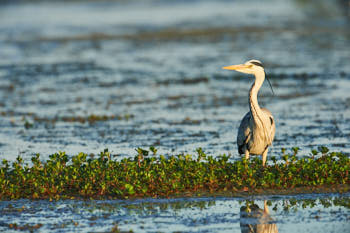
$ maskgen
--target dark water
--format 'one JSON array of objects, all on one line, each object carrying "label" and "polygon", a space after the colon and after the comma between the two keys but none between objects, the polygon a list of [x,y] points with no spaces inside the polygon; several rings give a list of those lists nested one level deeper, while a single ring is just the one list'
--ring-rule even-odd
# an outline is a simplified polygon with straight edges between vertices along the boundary
[{"label": "dark water", "polygon": [[[247,97],[253,78],[246,75],[222,70],[222,66],[241,63],[251,59],[261,60],[274,87],[274,97],[266,83],[260,91],[259,103],[270,110],[276,119],[277,131],[271,154],[278,155],[282,148],[300,147],[302,155],[321,145],[336,151],[350,152],[350,94],[350,54],[349,5],[347,1],[276,1],[177,1],[149,0],[145,1],[20,1],[0,6],[0,158],[14,160],[18,154],[28,161],[33,154],[40,153],[43,159],[60,150],[70,155],[80,152],[97,153],[107,148],[115,154],[133,156],[137,147],[155,146],[163,154],[192,153],[199,147],[215,156],[226,152],[239,159],[236,149],[236,133],[241,119],[248,110]],[[115,224],[122,230],[147,231],[167,231],[168,227],[173,231],[240,232],[240,199],[203,199],[171,201],[187,208],[160,207],[169,201],[157,200],[140,201],[154,206],[155,210],[130,210],[126,207],[134,202],[94,202],[90,203],[75,201],[49,202],[32,202],[27,200],[12,202],[1,202],[0,230],[7,231],[10,223],[34,225],[38,223],[45,224],[38,230],[77,231],[110,231]],[[326,207],[316,204],[313,208],[298,209],[294,212],[271,211],[280,232],[344,232],[349,228],[349,207]],[[25,210],[18,213],[7,208],[8,204]],[[191,206],[193,202],[203,202],[204,207]],[[263,197],[255,202],[263,209]],[[279,197],[273,204],[287,201]],[[144,207],[136,200],[138,208]],[[301,194],[300,199],[308,198]]]}]

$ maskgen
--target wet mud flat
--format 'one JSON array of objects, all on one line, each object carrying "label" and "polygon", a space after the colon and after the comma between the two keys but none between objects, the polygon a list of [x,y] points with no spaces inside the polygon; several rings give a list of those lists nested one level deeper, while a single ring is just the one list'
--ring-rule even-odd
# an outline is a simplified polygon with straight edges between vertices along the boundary
[{"label": "wet mud flat", "polygon": [[123,232],[220,232],[241,232],[248,227],[267,227],[276,229],[280,232],[346,232],[349,227],[350,214],[349,209],[349,194],[339,194],[323,195],[310,194],[302,196],[260,196],[240,198],[226,198],[222,197],[210,198],[147,199],[123,201],[30,201],[22,200],[14,202],[4,201],[0,203],[0,231],[13,232],[20,230],[29,230],[67,232],[77,231],[82,232],[109,232],[119,230]]}]

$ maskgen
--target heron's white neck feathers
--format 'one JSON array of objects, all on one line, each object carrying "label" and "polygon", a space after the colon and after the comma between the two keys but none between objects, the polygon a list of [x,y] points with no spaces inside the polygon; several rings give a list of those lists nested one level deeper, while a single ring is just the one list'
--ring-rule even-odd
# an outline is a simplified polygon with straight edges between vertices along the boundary
[{"label": "heron's white neck feathers", "polygon": [[265,135],[265,137],[268,142],[272,142],[272,140],[270,137],[270,132],[268,132],[265,124],[270,120],[266,119],[266,115],[265,114],[259,106],[257,97],[259,89],[260,89],[264,81],[265,77],[265,73],[262,69],[261,71],[257,71],[255,74],[255,81],[250,90],[249,97],[250,108],[253,120],[255,127],[262,129]]},{"label": "heron's white neck feathers", "polygon": [[252,86],[250,90],[249,97],[249,103],[250,109],[253,119],[254,122],[257,127],[263,128],[263,119],[261,119],[264,113],[262,111],[258,103],[258,99],[257,98],[259,90],[261,87],[263,83],[265,78],[265,74],[263,70],[260,72],[256,72],[255,75],[255,81]]}]

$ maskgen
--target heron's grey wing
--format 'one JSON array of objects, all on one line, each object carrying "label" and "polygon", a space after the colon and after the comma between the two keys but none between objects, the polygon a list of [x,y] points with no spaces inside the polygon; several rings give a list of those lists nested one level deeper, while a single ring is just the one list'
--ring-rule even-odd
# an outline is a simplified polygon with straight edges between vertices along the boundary
[{"label": "heron's grey wing", "polygon": [[265,113],[268,118],[268,123],[266,125],[270,126],[267,129],[268,133],[267,131],[269,137],[268,144],[269,145],[271,145],[273,140],[274,140],[275,132],[275,123],[274,118],[270,111],[264,108],[262,108],[263,112]]},{"label": "heron's grey wing", "polygon": [[249,125],[251,115],[249,111],[243,118],[241,122],[238,130],[237,141],[238,151],[240,154],[244,154],[245,152],[243,149],[245,145],[247,145],[251,135],[251,131]]}]

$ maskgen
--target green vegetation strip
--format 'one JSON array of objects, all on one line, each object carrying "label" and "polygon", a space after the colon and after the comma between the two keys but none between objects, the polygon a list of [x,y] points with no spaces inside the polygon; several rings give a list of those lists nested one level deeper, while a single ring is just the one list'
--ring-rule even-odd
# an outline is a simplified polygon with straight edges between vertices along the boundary
[{"label": "green vegetation strip", "polygon": [[[92,198],[96,199],[111,198],[167,197],[182,196],[197,196],[202,194],[229,193],[233,195],[241,192],[260,193],[266,190],[274,190],[276,194],[280,191],[302,188],[323,188],[340,186],[348,188],[350,184],[349,173],[350,159],[347,155],[337,152],[328,152],[327,148],[323,147],[306,157],[296,156],[299,148],[293,148],[293,154],[285,154],[285,150],[282,150],[282,161],[277,161],[275,157],[270,157],[272,162],[267,166],[263,168],[260,156],[248,161],[244,159],[236,161],[230,161],[229,156],[223,155],[216,158],[206,155],[201,149],[197,149],[198,155],[154,156],[157,151],[152,146],[149,151],[141,148],[137,149],[138,155],[133,158],[126,158],[119,161],[115,160],[107,149],[96,156],[81,153],[70,158],[63,152],[51,155],[49,160],[42,162],[39,155],[32,157],[32,165],[25,164],[19,156],[16,161],[11,163],[4,159],[0,168],[0,200],[25,198],[40,199]],[[154,155],[149,155],[151,151]]]}]

